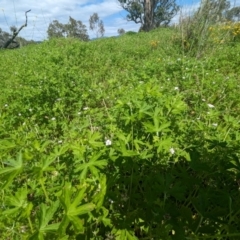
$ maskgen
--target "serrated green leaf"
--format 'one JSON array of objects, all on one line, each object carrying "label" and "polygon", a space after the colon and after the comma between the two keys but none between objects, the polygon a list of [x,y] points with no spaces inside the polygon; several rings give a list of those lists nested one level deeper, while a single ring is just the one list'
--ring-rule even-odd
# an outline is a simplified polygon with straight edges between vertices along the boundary
[{"label": "serrated green leaf", "polygon": [[74,208],[71,206],[68,211],[67,214],[69,216],[77,216],[85,214],[91,211],[95,208],[95,205],[92,203],[88,203],[83,205],[82,205],[76,208],[74,206]]},{"label": "serrated green leaf", "polygon": [[13,180],[22,170],[23,168],[22,154],[21,151],[18,155],[16,160],[12,159],[11,159],[4,163],[12,167],[8,167],[2,168],[0,170],[1,181],[3,182],[2,189],[6,188]]},{"label": "serrated green leaf", "polygon": [[76,234],[83,234],[84,232],[84,221],[80,219],[76,216],[71,216],[73,215],[69,216],[68,217],[74,228]]},{"label": "serrated green leaf", "polygon": [[54,231],[55,228],[56,230],[56,224],[51,226],[47,224],[52,220],[54,214],[59,206],[59,201],[55,201],[51,206],[47,208],[48,207],[44,204],[41,204],[40,209],[39,229],[39,231],[44,232],[50,231]]}]

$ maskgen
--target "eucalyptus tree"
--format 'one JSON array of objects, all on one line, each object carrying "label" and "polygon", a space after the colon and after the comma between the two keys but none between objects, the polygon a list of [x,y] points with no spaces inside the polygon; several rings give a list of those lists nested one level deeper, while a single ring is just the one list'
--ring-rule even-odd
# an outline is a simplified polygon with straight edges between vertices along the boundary
[{"label": "eucalyptus tree", "polygon": [[97,13],[92,13],[94,14],[90,16],[89,21],[89,26],[90,30],[95,31],[97,39],[99,36],[103,37],[105,32],[105,30],[104,25],[102,19],[101,21]]},{"label": "eucalyptus tree", "polygon": [[122,8],[128,12],[127,19],[129,21],[135,21],[133,22],[138,23],[142,24],[140,30],[147,31],[149,31],[155,28],[162,26],[167,26],[175,15],[177,14],[179,10],[179,6],[177,5],[176,0],[118,0]]},{"label": "eucalyptus tree", "polygon": [[89,39],[86,26],[80,21],[78,21],[71,17],[69,17],[69,21],[67,24],[63,24],[55,20],[51,23],[50,23],[47,31],[48,35],[48,38],[59,37],[72,37],[77,38],[84,41],[88,41]]}]

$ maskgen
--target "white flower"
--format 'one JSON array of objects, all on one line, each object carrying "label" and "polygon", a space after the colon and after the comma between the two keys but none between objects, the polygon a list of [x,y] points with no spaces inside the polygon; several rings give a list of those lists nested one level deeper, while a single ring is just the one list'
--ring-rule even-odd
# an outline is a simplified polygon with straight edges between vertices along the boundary
[{"label": "white flower", "polygon": [[205,102],[207,100],[203,99],[201,100]]},{"label": "white flower", "polygon": [[32,112],[32,109],[30,107],[29,111]]},{"label": "white flower", "polygon": [[8,104],[6,104],[3,106],[8,107]]},{"label": "white flower", "polygon": [[219,125],[217,123],[213,123],[212,126],[217,127]]},{"label": "white flower", "polygon": [[83,110],[85,110],[85,111],[89,109],[88,107],[84,107]]},{"label": "white flower", "polygon": [[20,116],[21,116],[21,113],[17,114]]},{"label": "white flower", "polygon": [[76,114],[81,115],[81,112],[79,112]]},{"label": "white flower", "polygon": [[209,108],[214,108],[215,106],[211,104],[207,104]]},{"label": "white flower", "polygon": [[113,145],[112,144],[111,140],[107,139],[105,143],[106,147],[107,146]]},{"label": "white flower", "polygon": [[60,144],[64,141],[61,140],[59,140],[58,143]]},{"label": "white flower", "polygon": [[173,148],[169,148],[171,149],[169,150],[172,155],[176,152],[175,151]]},{"label": "white flower", "polygon": [[179,90],[179,87],[174,87],[174,90]]},{"label": "white flower", "polygon": [[55,121],[57,119],[54,117],[50,119],[53,121]]}]

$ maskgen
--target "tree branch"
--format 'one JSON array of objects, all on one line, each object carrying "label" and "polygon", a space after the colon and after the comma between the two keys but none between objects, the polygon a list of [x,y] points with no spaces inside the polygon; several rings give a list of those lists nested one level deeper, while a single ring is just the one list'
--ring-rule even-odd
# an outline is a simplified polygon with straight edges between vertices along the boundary
[{"label": "tree branch", "polygon": [[[26,20],[25,24],[24,24],[20,27],[18,31],[14,31],[13,34],[13,36],[7,41],[5,43],[2,48],[6,48],[13,42],[17,43],[14,41],[14,40],[22,29],[27,26],[27,13],[31,11],[32,10],[29,10],[25,12]],[[18,43],[17,48],[19,45]]]}]

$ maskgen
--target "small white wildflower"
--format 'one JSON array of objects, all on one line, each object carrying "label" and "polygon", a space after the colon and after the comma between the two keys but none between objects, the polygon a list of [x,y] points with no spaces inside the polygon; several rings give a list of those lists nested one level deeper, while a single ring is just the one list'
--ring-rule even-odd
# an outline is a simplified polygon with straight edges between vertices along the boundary
[{"label": "small white wildflower", "polygon": [[215,106],[211,104],[207,104],[209,108],[214,108]]},{"label": "small white wildflower", "polygon": [[32,112],[32,109],[30,107],[29,111]]},{"label": "small white wildflower", "polygon": [[84,107],[83,110],[85,110],[85,111],[89,109],[88,107]]},{"label": "small white wildflower", "polygon": [[64,141],[61,140],[59,140],[58,143],[60,144]]},{"label": "small white wildflower", "polygon": [[169,81],[170,81],[170,78],[166,79]]},{"label": "small white wildflower", "polygon": [[8,107],[8,104],[6,104],[3,106]]},{"label": "small white wildflower", "polygon": [[215,81],[211,82],[214,84],[215,84]]},{"label": "small white wildflower", "polygon": [[185,77],[182,77],[182,79],[185,79]]},{"label": "small white wildflower", "polygon": [[20,116],[21,116],[21,113],[17,114]]},{"label": "small white wildflower", "polygon": [[172,155],[176,152],[175,151],[174,148],[170,148],[170,150],[169,150]]},{"label": "small white wildflower", "polygon": [[219,70],[220,69],[216,69],[217,73]]},{"label": "small white wildflower", "polygon": [[205,102],[207,100],[203,99],[201,100]]},{"label": "small white wildflower", "polygon": [[54,117],[50,119],[53,121],[55,121],[57,119]]},{"label": "small white wildflower", "polygon": [[109,202],[112,204],[114,201],[110,199],[109,198]]},{"label": "small white wildflower", "polygon": [[213,123],[212,126],[217,127],[219,125],[217,123]]},{"label": "small white wildflower", "polygon": [[174,87],[174,90],[179,90],[179,87]]},{"label": "small white wildflower", "polygon": [[81,115],[81,112],[79,112],[76,114]]},{"label": "small white wildflower", "polygon": [[107,146],[113,145],[112,144],[111,140],[107,139],[105,143],[106,147]]}]

